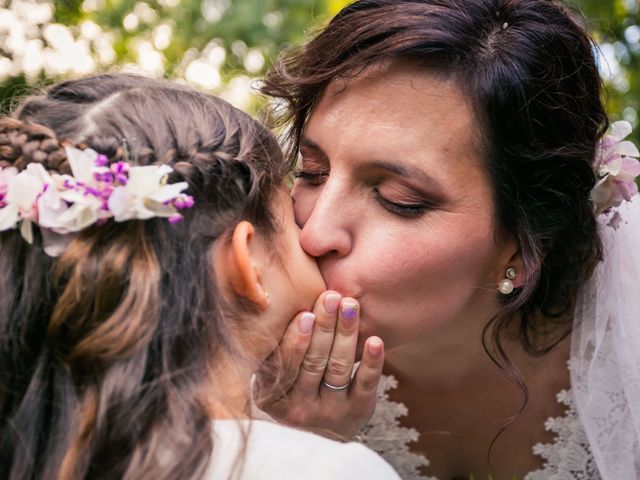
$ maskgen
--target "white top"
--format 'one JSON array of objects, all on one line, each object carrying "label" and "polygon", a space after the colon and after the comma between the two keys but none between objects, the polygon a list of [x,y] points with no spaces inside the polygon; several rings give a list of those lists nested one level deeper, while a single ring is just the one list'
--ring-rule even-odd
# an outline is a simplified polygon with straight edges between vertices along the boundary
[{"label": "white top", "polygon": [[[263,420],[218,420],[213,423],[214,446],[211,462],[204,480],[227,480],[232,478],[242,480],[286,480],[291,479],[318,480],[322,479],[337,480],[363,479],[368,480],[399,480],[398,475],[379,455],[356,442],[342,443],[300,430],[287,427]],[[247,439],[245,457],[240,457],[242,450],[245,435]],[[234,470],[237,461],[238,467]]]}]

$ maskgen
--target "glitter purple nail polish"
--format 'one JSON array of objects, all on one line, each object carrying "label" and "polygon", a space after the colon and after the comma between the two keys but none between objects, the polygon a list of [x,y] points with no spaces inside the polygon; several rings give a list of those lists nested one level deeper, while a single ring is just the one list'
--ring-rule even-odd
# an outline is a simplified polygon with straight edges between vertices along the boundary
[{"label": "glitter purple nail polish", "polygon": [[342,305],[342,317],[346,320],[352,320],[357,316],[359,308],[357,304],[350,303],[346,303]]}]

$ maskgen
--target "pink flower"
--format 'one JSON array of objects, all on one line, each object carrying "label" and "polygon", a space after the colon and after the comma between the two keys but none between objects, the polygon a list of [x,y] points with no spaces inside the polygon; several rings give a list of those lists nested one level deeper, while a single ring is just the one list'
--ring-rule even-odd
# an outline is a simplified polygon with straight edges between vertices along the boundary
[{"label": "pink flower", "polygon": [[625,121],[619,121],[612,124],[610,134],[604,137],[599,144],[594,166],[598,180],[591,194],[595,212],[599,214],[607,211],[613,207],[619,206],[624,201],[628,201],[639,192],[635,177],[640,176],[640,163],[637,158],[640,154],[637,147],[631,141],[623,141],[632,131],[631,125]]}]

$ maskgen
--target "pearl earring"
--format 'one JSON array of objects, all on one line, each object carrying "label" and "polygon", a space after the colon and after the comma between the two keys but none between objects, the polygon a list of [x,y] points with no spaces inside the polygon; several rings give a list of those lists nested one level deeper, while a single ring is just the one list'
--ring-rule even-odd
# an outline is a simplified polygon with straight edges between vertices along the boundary
[{"label": "pearl earring", "polygon": [[505,278],[501,280],[498,284],[498,289],[503,295],[507,295],[513,292],[514,286],[512,280],[516,278],[517,274],[517,270],[513,267],[509,267],[505,273]]}]

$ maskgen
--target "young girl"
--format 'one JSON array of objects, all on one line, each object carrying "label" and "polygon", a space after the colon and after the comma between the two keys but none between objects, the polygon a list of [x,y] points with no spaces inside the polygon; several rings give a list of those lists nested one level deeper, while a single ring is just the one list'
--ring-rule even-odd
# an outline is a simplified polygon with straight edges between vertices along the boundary
[{"label": "young girl", "polygon": [[[1,477],[13,479],[142,478],[398,478],[387,464],[360,445],[339,443],[261,421],[248,421],[250,376],[271,352],[294,315],[310,307],[324,286],[314,261],[300,249],[291,201],[282,186],[288,167],[274,138],[264,127],[222,100],[167,83],[126,75],[102,75],[52,86],[45,94],[27,98],[12,116],[0,119],[0,464]],[[309,339],[315,316],[308,312],[300,314],[291,327],[299,329],[301,339]]]}]

